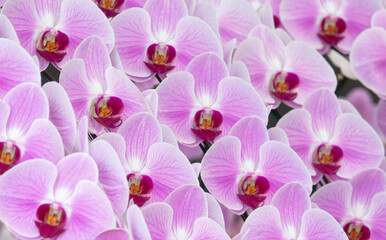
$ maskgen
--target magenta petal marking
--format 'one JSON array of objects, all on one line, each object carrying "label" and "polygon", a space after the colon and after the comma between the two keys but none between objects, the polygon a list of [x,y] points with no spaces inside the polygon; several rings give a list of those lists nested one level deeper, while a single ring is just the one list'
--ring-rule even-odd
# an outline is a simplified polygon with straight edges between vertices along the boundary
[{"label": "magenta petal marking", "polygon": [[341,39],[345,38],[343,34],[346,29],[346,25],[345,21],[341,18],[332,15],[324,18],[321,23],[321,27],[320,31],[318,35],[323,41],[332,46],[336,46]]},{"label": "magenta petal marking", "polygon": [[325,143],[320,145],[319,145],[314,154],[313,159],[313,166],[320,171],[325,174],[334,174],[338,171],[341,166],[340,162],[343,156],[343,152],[341,148],[338,146],[332,145]]},{"label": "magenta petal marking", "polygon": [[2,174],[11,168],[15,165],[16,165],[21,156],[21,154],[20,150],[13,142],[7,141],[5,142],[0,142],[0,175]]},{"label": "magenta petal marking", "polygon": [[348,237],[349,240],[369,240],[371,235],[370,230],[369,228],[362,223],[358,221],[353,221],[348,223],[347,223],[343,228]]},{"label": "magenta petal marking", "polygon": [[148,47],[147,51],[147,55],[148,61],[145,61],[145,64],[149,69],[158,74],[162,74],[167,72],[176,67],[172,65],[172,63],[176,56],[176,51],[174,47],[170,45],[168,45],[164,43],[156,43],[158,44],[153,44]]},{"label": "magenta petal marking", "polygon": [[35,223],[39,230],[40,235],[44,238],[51,238],[57,236],[66,230],[64,227],[66,223],[66,219],[67,219],[65,210],[57,203],[47,204],[47,203],[39,206],[37,210]]},{"label": "magenta petal marking", "polygon": [[222,124],[223,120],[223,118],[222,114],[218,111],[207,108],[208,109],[203,109],[196,112],[194,119],[194,122],[192,130],[198,137],[205,141],[213,141],[217,136],[221,134],[222,131],[218,129]]},{"label": "magenta petal marking", "polygon": [[294,73],[281,71],[277,73],[276,73],[272,79],[271,86],[271,93],[278,98],[285,101],[293,101],[297,96],[297,87],[299,86],[300,80],[298,76]]},{"label": "magenta petal marking", "polygon": [[270,188],[270,184],[268,180],[264,177],[255,175],[248,175],[242,178],[239,185],[239,191],[238,196],[242,201],[253,209],[255,209],[264,205],[264,201],[267,197],[266,194],[269,190]]},{"label": "magenta petal marking", "polygon": [[106,95],[103,95],[97,99],[94,103],[91,108],[91,115],[96,121],[102,125],[107,128],[118,128],[122,123],[121,115],[124,109],[124,105],[122,100],[120,98]]},{"label": "magenta petal marking", "polygon": [[151,197],[150,195],[153,189],[153,182],[151,178],[151,177],[137,173],[132,173],[127,175],[127,179],[129,186],[130,193],[129,198],[129,202],[132,198],[136,205],[140,207],[144,205],[146,201],[150,199]]},{"label": "magenta petal marking", "polygon": [[45,31],[38,39],[36,45],[36,49],[39,54],[46,60],[52,62],[60,62],[64,57],[67,53],[67,51],[70,42],[68,36],[64,33],[53,28],[50,29]]},{"label": "magenta petal marking", "polygon": [[106,16],[108,18],[110,18],[115,16],[120,12],[124,2],[124,0],[95,0],[98,6]]}]

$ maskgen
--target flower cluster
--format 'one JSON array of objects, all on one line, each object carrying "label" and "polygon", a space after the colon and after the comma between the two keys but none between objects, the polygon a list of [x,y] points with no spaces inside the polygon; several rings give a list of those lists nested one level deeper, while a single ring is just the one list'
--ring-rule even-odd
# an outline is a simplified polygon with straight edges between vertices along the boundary
[{"label": "flower cluster", "polygon": [[[383,240],[386,235],[386,2],[379,0],[0,0],[0,239],[49,240],[254,240],[288,239]],[[351,91],[347,85],[362,86]]]}]

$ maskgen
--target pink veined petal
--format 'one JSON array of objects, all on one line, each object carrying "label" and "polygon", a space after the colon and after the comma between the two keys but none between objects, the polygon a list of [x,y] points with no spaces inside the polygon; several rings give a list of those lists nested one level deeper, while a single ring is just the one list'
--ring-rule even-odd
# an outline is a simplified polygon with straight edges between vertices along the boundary
[{"label": "pink veined petal", "polygon": [[88,135],[88,118],[87,116],[83,116],[78,122],[77,131],[76,143],[73,152],[83,152],[88,153],[88,146],[89,142]]},{"label": "pink veined petal", "polygon": [[59,235],[58,240],[71,239],[91,239],[105,230],[114,228],[116,225],[115,215],[108,199],[102,190],[98,187],[96,183],[88,180],[81,180],[76,186],[74,192],[69,199],[62,203],[66,208],[70,209],[70,213],[67,217],[66,231]]},{"label": "pink veined petal", "polygon": [[265,142],[269,140],[267,131],[265,125],[261,120],[261,119],[255,116],[250,116],[242,119],[237,122],[231,129],[228,136],[235,136],[240,140],[241,144],[241,154],[242,162],[251,161],[253,164],[255,169],[248,169],[249,171],[253,171],[257,168],[259,160],[259,153],[261,145]]},{"label": "pink veined petal", "polygon": [[126,145],[125,140],[120,134],[114,133],[106,133],[102,135],[97,137],[95,140],[104,140],[110,144],[114,149],[118,156],[122,166],[125,168],[123,169],[128,169],[129,167],[128,163],[126,159]]},{"label": "pink veined petal", "polygon": [[156,89],[159,97],[158,118],[160,122],[170,127],[179,142],[186,144],[192,144],[196,142],[196,137],[192,131],[194,114],[201,108],[194,93],[194,84],[195,84],[192,74],[185,72],[171,74],[165,79],[162,82]]},{"label": "pink veined petal", "polygon": [[257,10],[257,12],[261,20],[262,24],[270,28],[271,29],[275,29],[274,18],[273,12],[271,4],[267,1],[268,2],[264,2]]},{"label": "pink veined petal", "polygon": [[151,18],[151,25],[152,31],[156,39],[161,42],[167,42],[172,37],[175,30],[176,26],[180,19],[188,15],[187,8],[186,4],[185,4],[184,0],[166,0],[162,1],[154,0],[148,0],[143,7],[149,14]]},{"label": "pink veined petal", "polygon": [[374,27],[376,26],[381,27],[384,29],[386,29],[386,10],[384,9],[382,9],[373,14],[371,22],[371,26]]},{"label": "pink veined petal", "polygon": [[127,74],[139,77],[146,77],[152,74],[151,70],[144,64],[146,57],[146,51],[148,46],[155,41],[151,33],[151,20],[148,12],[142,9],[134,8],[125,11],[116,16],[111,22],[111,26],[113,27],[115,33],[116,39],[115,47],[121,59],[124,70]]},{"label": "pink veined petal", "polygon": [[[81,42],[83,40],[92,35],[97,35],[103,40],[106,45],[110,53],[114,45],[115,39],[113,30],[109,22],[103,12],[98,8],[94,2],[87,0],[63,0],[60,10],[60,20],[56,28],[68,35],[70,41],[66,56],[60,62],[56,63],[61,67],[68,61],[73,58],[74,52],[76,48]],[[86,15],[84,11],[88,11]]]},{"label": "pink veined petal", "polygon": [[98,93],[102,93],[100,88],[94,88],[89,81],[86,74],[85,64],[83,60],[79,59],[73,59],[66,64],[63,68],[61,72],[59,81],[60,83],[66,91],[71,102],[77,120],[79,120],[83,115],[90,116],[90,108],[93,100],[97,97]]},{"label": "pink veined petal", "polygon": [[49,120],[45,119],[36,119],[29,128],[28,132],[17,142],[24,148],[24,152],[22,156],[21,161],[23,161],[35,158],[41,158],[46,159],[50,161],[55,164],[59,162],[59,160],[63,158],[64,154],[64,149],[61,137],[59,133],[53,124]]},{"label": "pink veined petal", "polygon": [[251,84],[251,80],[248,69],[245,63],[241,61],[236,61],[232,63],[230,67],[230,76],[238,77],[242,79]]},{"label": "pink veined petal", "polygon": [[274,69],[278,71],[282,69],[286,62],[285,56],[286,58],[285,46],[281,39],[277,36],[274,30],[267,27],[263,25],[261,25],[252,29],[249,34],[249,37],[254,37],[258,38],[263,42],[264,50],[264,55],[267,61]]},{"label": "pink veined petal", "polygon": [[123,65],[122,64],[121,59],[115,47],[114,45],[114,47],[110,54],[110,58],[112,66],[116,68],[124,71]]},{"label": "pink veined petal", "polygon": [[157,117],[158,111],[158,94],[155,89],[150,89],[143,91],[142,94],[144,97],[147,103],[148,104],[151,111],[155,117]]},{"label": "pink veined petal", "polygon": [[54,191],[55,199],[59,201],[64,201],[72,195],[78,183],[82,180],[88,180],[97,183],[98,177],[98,168],[95,162],[88,154],[84,153],[75,153],[67,156],[60,161],[57,165],[58,172],[58,176],[54,187]]},{"label": "pink veined petal", "polygon": [[318,0],[283,0],[280,6],[280,19],[285,28],[289,33],[293,37],[298,40],[305,41],[311,46],[316,49],[323,49],[323,44],[321,40],[317,35],[320,29],[320,25],[318,19],[320,12],[320,6]]},{"label": "pink veined petal", "polygon": [[0,114],[0,137],[2,137],[6,136],[6,130],[7,120],[9,116],[10,112],[10,108],[8,104],[4,101],[0,99],[0,112],[3,114]]},{"label": "pink veined petal", "polygon": [[253,87],[257,90],[266,104],[274,104],[275,102],[274,98],[271,95],[269,89],[269,85],[272,77],[275,72],[275,70],[267,61],[265,57],[265,48],[261,39],[255,38],[248,38],[241,43],[236,51],[234,55],[234,61],[240,60],[245,63],[248,69]]},{"label": "pink veined petal", "polygon": [[223,55],[221,45],[216,35],[207,23],[200,19],[196,17],[186,16],[179,21],[176,27],[175,34],[174,38],[171,40],[170,44],[175,47],[177,53],[174,62],[176,66],[174,70],[176,71],[180,71],[184,70],[190,61],[195,57],[203,53],[212,52],[217,54],[222,57]]},{"label": "pink veined petal", "polygon": [[222,0],[219,6],[218,13],[219,30],[222,42],[225,43],[236,37],[238,44],[242,41],[247,37],[250,30],[257,25],[261,23],[258,14],[246,0]]},{"label": "pink veined petal", "polygon": [[326,212],[322,210],[313,208],[315,209],[310,209],[303,214],[302,221],[301,230],[298,238],[302,239],[325,240],[326,239],[347,240],[347,236],[338,222],[330,215]]},{"label": "pink veined petal", "polygon": [[347,27],[344,34],[346,36],[338,43],[337,47],[342,49],[347,52],[349,52],[354,41],[359,34],[364,30],[370,27],[372,15],[378,10],[382,9],[381,2],[377,0],[369,0],[365,2],[356,0],[348,0],[342,6],[341,12],[342,16],[345,20]]},{"label": "pink veined petal", "polygon": [[275,140],[284,143],[288,145],[290,145],[288,138],[284,130],[278,127],[273,127],[268,129],[269,140]]},{"label": "pink veined petal", "polygon": [[178,148],[167,143],[158,142],[152,145],[148,150],[146,164],[141,172],[151,177],[153,181],[154,186],[149,203],[164,201],[172,191],[184,185],[189,184],[199,185],[198,184],[197,176],[189,161],[183,153]]},{"label": "pink veined petal", "polygon": [[277,191],[271,201],[271,205],[277,208],[280,214],[281,221],[283,229],[286,234],[289,238],[292,238],[299,234],[301,228],[302,222],[302,217],[305,212],[311,208],[311,202],[308,196],[310,192],[303,185],[298,182],[291,182],[286,184]]},{"label": "pink veined petal", "polygon": [[385,237],[386,232],[384,227],[386,223],[386,192],[380,192],[382,193],[378,193],[373,197],[369,210],[364,218],[364,223],[369,225],[370,227],[371,225],[371,238],[377,240],[381,240]]},{"label": "pink veined petal", "polygon": [[[0,23],[2,27],[0,30],[0,38],[5,38],[9,39],[18,44],[20,44],[20,43],[14,28],[11,22],[9,21],[8,17],[3,14],[0,14]],[[4,5],[0,3],[0,6]]]},{"label": "pink veined petal", "polygon": [[234,38],[226,43],[224,43],[222,47],[223,51],[223,58],[228,67],[228,69],[230,69],[234,52],[237,39]]},{"label": "pink veined petal", "polygon": [[143,96],[136,86],[130,80],[124,73],[124,72],[113,67],[109,67],[106,71],[105,74],[107,82],[107,88],[105,94],[112,96],[119,97],[123,101],[124,107],[122,114],[122,121],[124,121],[132,115],[139,112],[146,112],[150,110]]},{"label": "pink veined petal", "polygon": [[219,26],[216,9],[215,8],[210,2],[202,1],[204,2],[199,2],[194,8],[194,13],[189,15],[195,16],[201,19],[207,23],[210,26],[220,40]]},{"label": "pink veined petal", "polygon": [[344,155],[341,163],[341,167],[337,173],[338,176],[344,178],[350,178],[362,170],[379,166],[384,156],[384,148],[381,139],[368,123],[360,117],[354,115],[349,113],[345,113],[337,118],[335,128],[334,136],[330,143],[339,146],[343,151]]},{"label": "pink veined petal", "polygon": [[161,128],[158,122],[151,114],[147,113],[139,113],[134,115],[124,122],[121,126],[118,132],[124,138],[126,146],[126,158],[131,170],[140,171],[146,164],[147,160],[146,160],[148,152],[151,146],[155,143],[162,141],[162,133]]},{"label": "pink veined petal", "polygon": [[162,136],[162,141],[166,143],[168,143],[178,148],[178,143],[176,138],[174,134],[170,128],[166,125],[165,124],[161,124]]},{"label": "pink veined petal", "polygon": [[171,206],[173,210],[173,217],[172,228],[175,233],[181,231],[185,232],[188,236],[192,234],[194,223],[199,217],[208,217],[208,206],[204,192],[199,186],[193,185],[184,185],[175,190],[166,198],[165,202]]},{"label": "pink veined petal", "polygon": [[124,3],[122,9],[126,9],[136,7],[142,8],[144,5],[146,1],[147,0],[135,0],[131,1],[124,1]]},{"label": "pink veined petal", "polygon": [[208,218],[209,218],[215,221],[221,228],[225,230],[225,223],[224,218],[220,205],[214,197],[209,193],[205,193],[208,205]]},{"label": "pink veined petal", "polygon": [[47,97],[49,104],[49,119],[55,126],[58,130],[62,138],[64,146],[65,151],[67,154],[71,153],[74,147],[76,137],[77,133],[77,128],[75,115],[69,98],[67,93],[62,86],[55,82],[49,82],[43,85],[43,89]]},{"label": "pink veined petal", "polygon": [[29,83],[23,83],[10,90],[7,94],[3,99],[7,102],[11,110],[7,123],[7,133],[8,137],[12,139],[16,139],[20,137],[26,133],[34,121],[39,118],[43,118],[48,119],[49,113],[49,107],[48,102],[43,90],[37,84]]},{"label": "pink veined petal", "polygon": [[328,141],[332,136],[334,132],[335,122],[337,118],[341,113],[341,110],[337,98],[331,90],[324,88],[313,91],[306,100],[303,107],[306,110],[311,114],[312,122],[312,127],[315,134],[323,141]]},{"label": "pink veined petal", "polygon": [[281,222],[280,218],[280,214],[278,210],[273,206],[265,206],[258,208],[251,213],[244,224],[241,230],[241,233],[245,233],[249,231],[242,239],[248,240],[267,239],[283,240],[286,239]]},{"label": "pink veined petal", "polygon": [[333,216],[338,222],[342,222],[345,218],[354,218],[353,214],[351,210],[351,198],[353,187],[349,182],[343,181],[337,181],[324,186],[316,191],[311,197],[311,201],[317,205],[321,209],[327,212]]},{"label": "pink veined petal", "polygon": [[217,95],[218,85],[221,80],[229,75],[227,67],[224,61],[217,54],[213,53],[205,53],[196,57],[190,62],[186,68],[186,71],[191,73],[193,75],[195,83],[195,93],[198,100],[200,101],[201,105],[208,107],[211,106],[216,99]]},{"label": "pink veined petal", "polygon": [[359,78],[364,85],[369,88],[375,92],[383,98],[386,98],[385,94],[386,90],[386,84],[384,80],[386,76],[386,59],[385,55],[381,53],[386,51],[386,30],[379,27],[373,27],[373,28],[366,30],[358,36],[352,47],[350,58],[353,69],[355,73]]},{"label": "pink veined petal", "polygon": [[85,63],[86,73],[89,80],[92,85],[95,81],[97,86],[102,86],[104,90],[106,87],[106,82],[105,73],[106,69],[112,66],[110,58],[108,49],[107,49],[105,44],[101,38],[95,35],[88,37],[82,41],[76,49],[74,53],[74,58],[79,58],[83,59]]},{"label": "pink veined petal", "polygon": [[305,43],[297,41],[294,41],[289,43],[286,47],[286,62],[285,66],[283,70],[294,73],[299,77],[300,81],[298,89],[298,94],[294,101],[294,102],[298,104],[303,105],[310,94],[315,90],[324,87],[334,92],[337,84],[337,80],[334,72],[332,68],[322,56],[314,49]]},{"label": "pink veined petal", "polygon": [[223,116],[222,133],[223,137],[227,135],[231,127],[239,120],[244,117],[248,116],[255,115],[260,118],[260,119],[266,125],[268,118],[268,112],[266,107],[263,101],[260,96],[254,88],[249,84],[243,80],[239,78],[233,77],[225,77],[219,84],[217,101],[213,104],[212,108],[217,110],[221,112]]},{"label": "pink veined petal", "polygon": [[[30,82],[40,86],[40,72],[33,59],[25,50],[16,43],[8,39],[4,39],[0,38],[0,98],[3,98],[9,90],[10,91],[14,87],[22,83],[26,82]],[[4,18],[7,18],[3,15],[0,15]]]},{"label": "pink veined petal", "polygon": [[282,41],[285,45],[289,45],[287,44],[293,41],[293,40],[290,35],[286,31],[281,28],[276,28],[275,31],[277,35]]},{"label": "pink veined petal", "polygon": [[128,208],[126,217],[127,219],[128,225],[134,240],[151,240],[150,233],[146,224],[145,220],[141,211],[137,205],[133,204]]},{"label": "pink veined petal", "polygon": [[[357,112],[359,112],[363,119],[365,119],[370,125],[375,126],[376,124],[376,104],[374,103],[369,91],[363,88],[354,88],[354,89],[350,91],[348,95],[346,96],[346,100],[348,101],[356,108]],[[343,109],[341,111],[345,112]]]},{"label": "pink veined petal", "polygon": [[211,194],[221,203],[231,210],[240,211],[244,209],[244,203],[237,197],[238,191],[239,181],[242,173],[246,172],[243,167],[241,160],[241,151],[242,147],[239,139],[232,136],[228,136],[221,139],[214,144],[203,157],[201,169],[201,176],[203,181]]},{"label": "pink veined petal", "polygon": [[193,232],[191,238],[191,239],[196,240],[205,240],[203,239],[212,240],[226,240],[231,239],[227,234],[223,228],[214,221],[212,219],[204,217],[202,217],[197,219],[194,223]]},{"label": "pink veined petal", "polygon": [[147,206],[142,209],[143,215],[153,240],[167,240],[171,238],[173,233],[172,231],[173,211],[172,207],[166,203],[162,202],[157,202],[159,203],[154,203]]},{"label": "pink veined petal", "polygon": [[296,109],[291,111],[281,118],[278,123],[276,127],[282,128],[285,132],[288,138],[291,147],[299,156],[303,161],[308,169],[308,170],[313,177],[316,173],[314,168],[312,165],[312,160],[313,152],[319,142],[319,141],[313,132],[312,126],[312,122],[310,113],[303,109]]},{"label": "pink veined petal", "polygon": [[91,143],[89,150],[90,155],[96,163],[98,168],[98,180],[99,184],[104,192],[105,192],[111,203],[115,213],[119,216],[122,216],[126,210],[129,199],[128,188],[128,184],[124,170],[122,166],[119,158],[113,147],[107,142],[103,140],[96,140]]},{"label": "pink veined petal", "polygon": [[386,191],[386,175],[381,169],[375,168],[376,169],[371,169],[363,171],[357,174],[353,178],[349,179],[353,189],[351,201],[353,212],[355,216],[361,217],[360,214],[368,213],[371,201],[375,194]]},{"label": "pink veined petal", "polygon": [[[360,113],[358,111],[349,101],[342,99],[338,99],[339,104],[342,111],[342,113],[349,113],[362,117]],[[374,109],[375,110],[375,106]],[[373,112],[375,113],[375,111]]]},{"label": "pink veined petal", "polygon": [[112,229],[103,232],[100,234],[96,236],[94,240],[129,240],[131,239],[129,234],[126,230],[120,229]]},{"label": "pink veined petal", "polygon": [[20,164],[6,172],[0,179],[0,188],[4,190],[0,192],[0,198],[2,203],[0,206],[0,216],[3,222],[11,227],[16,232],[30,238],[37,237],[39,236],[39,231],[35,224],[36,212],[38,207],[44,202],[53,200],[53,188],[57,174],[57,170],[54,164],[46,160],[32,160]]}]

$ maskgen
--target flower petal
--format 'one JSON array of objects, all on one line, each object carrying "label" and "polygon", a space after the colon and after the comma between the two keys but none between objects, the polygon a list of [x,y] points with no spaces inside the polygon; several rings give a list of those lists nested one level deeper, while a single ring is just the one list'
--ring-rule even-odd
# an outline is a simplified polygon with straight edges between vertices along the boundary
[{"label": "flower petal", "polygon": [[131,231],[133,238],[133,240],[151,240],[150,234],[144,218],[142,213],[138,206],[134,204],[129,207],[127,211],[127,220],[129,228]]},{"label": "flower petal", "polygon": [[273,127],[268,129],[269,140],[274,140],[279,141],[288,145],[289,145],[289,141],[287,136],[284,130],[278,127]]},{"label": "flower petal", "polygon": [[232,63],[230,67],[230,76],[233,76],[238,77],[244,80],[249,83],[251,83],[251,80],[248,69],[244,62],[240,61],[236,61]]},{"label": "flower petal", "polygon": [[125,139],[120,135],[116,133],[106,133],[102,135],[97,137],[95,140],[103,140],[107,142],[113,147],[119,158],[122,166],[123,166],[125,170],[128,166],[128,165],[125,154],[126,152],[126,146]]},{"label": "flower petal", "polygon": [[8,104],[4,101],[0,99],[0,112],[3,114],[0,114],[0,136],[2,137],[6,135],[6,128],[7,122],[10,112],[10,108]]},{"label": "flower petal", "polygon": [[386,192],[381,192],[383,193],[379,193],[374,196],[371,203],[370,208],[364,219],[365,223],[371,226],[371,235],[372,239],[379,240],[380,240],[385,237],[386,232],[384,227],[386,223]]},{"label": "flower petal", "polygon": [[102,232],[101,234],[100,234],[96,236],[94,240],[130,240],[130,236],[128,232],[122,229],[113,229]]},{"label": "flower petal", "polygon": [[158,202],[149,205],[143,208],[142,211],[145,220],[153,240],[166,240],[171,238],[173,233],[172,231],[173,211],[172,207],[166,203],[162,202]]},{"label": "flower petal", "polygon": [[209,218],[215,221],[218,225],[224,229],[225,229],[225,223],[224,218],[220,205],[214,197],[209,193],[205,193],[208,205],[208,218]]},{"label": "flower petal", "polygon": [[216,222],[209,218],[203,217],[197,219],[194,223],[193,233],[192,234],[191,239],[196,240],[210,239],[213,240],[224,240],[231,239],[226,233],[224,229],[219,226]]},{"label": "flower petal", "polygon": [[[20,43],[14,28],[12,24],[9,20],[7,16],[3,14],[0,14],[0,23],[2,27],[0,30],[0,38],[6,38],[11,40],[16,43],[20,44]],[[0,4],[1,7],[4,4]]]}]

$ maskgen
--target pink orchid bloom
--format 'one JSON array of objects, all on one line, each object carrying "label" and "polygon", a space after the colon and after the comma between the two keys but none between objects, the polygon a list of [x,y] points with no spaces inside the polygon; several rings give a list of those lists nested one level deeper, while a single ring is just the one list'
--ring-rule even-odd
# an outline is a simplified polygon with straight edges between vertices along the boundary
[{"label": "pink orchid bloom", "polygon": [[175,190],[166,198],[165,202],[155,203],[149,205],[142,210],[143,214],[153,240],[185,239],[196,240],[208,239],[215,240],[230,240],[224,229],[213,220],[208,217],[208,204],[203,190],[197,186],[191,185],[185,185]]},{"label": "pink orchid bloom", "polygon": [[94,240],[152,240],[147,226],[141,211],[137,205],[133,205],[128,208],[126,215],[127,226],[128,225],[127,229],[114,229],[108,230],[98,235]]},{"label": "pink orchid bloom", "polygon": [[257,13],[252,6],[247,0],[199,0],[194,9],[193,15],[199,17],[208,23],[212,28],[221,38],[223,44],[235,38],[237,39],[236,46],[247,37],[250,30],[261,23],[261,22]]},{"label": "pink orchid bloom", "polygon": [[74,52],[76,48],[82,40],[91,35],[97,35],[101,37],[111,52],[114,44],[114,33],[107,19],[94,3],[89,0],[53,0],[49,1],[41,0],[9,0],[4,5],[2,11],[9,19],[13,25],[19,38],[21,46],[26,49],[31,56],[37,56],[40,63],[40,70],[45,70],[50,62],[61,69],[67,61],[73,58]]},{"label": "pink orchid bloom", "polygon": [[288,137],[291,148],[293,148],[304,162],[313,178],[314,184],[322,178],[323,174],[327,176],[329,180],[344,179],[348,179],[364,169],[379,166],[384,156],[384,148],[381,140],[372,127],[363,119],[359,116],[350,112],[345,112],[339,103],[334,93],[327,89],[320,89],[313,92],[305,102],[303,108],[292,110],[281,118],[277,125],[285,131]]},{"label": "pink orchid bloom", "polygon": [[65,90],[61,85],[56,82],[48,82],[42,87],[47,97],[49,105],[49,119],[55,126],[61,135],[66,155],[77,152],[83,152],[88,153],[88,116],[83,116],[77,123],[74,111],[71,104],[69,97]]},{"label": "pink orchid bloom", "polygon": [[280,188],[274,195],[270,206],[264,206],[255,210],[249,216],[243,226],[240,234],[234,240],[254,240],[273,239],[288,240],[292,239],[305,240],[320,240],[324,239],[347,240],[347,237],[337,221],[331,215],[324,211],[316,208],[312,208],[311,201],[309,197],[309,193],[304,186],[297,182],[291,182]]},{"label": "pink orchid bloom", "polygon": [[112,67],[108,50],[102,40],[96,36],[91,36],[86,39],[79,45],[74,54],[74,59],[70,60],[63,68],[59,81],[66,91],[69,97],[77,119],[80,120],[84,115],[88,116],[88,123],[89,131],[98,135],[107,131],[116,131],[119,126],[131,115],[138,112],[148,111],[149,108],[141,93],[122,71]]},{"label": "pink orchid bloom", "polygon": [[366,240],[370,239],[375,240],[381,240],[385,238],[386,214],[386,175],[381,169],[369,169],[356,174],[353,178],[348,181],[338,181],[324,186],[313,194],[311,198],[312,202],[317,204],[321,209],[330,213],[341,225],[350,240]]},{"label": "pink orchid bloom", "polygon": [[244,118],[235,124],[230,131],[228,136],[221,139],[214,144],[204,156],[202,161],[201,174],[202,179],[211,194],[221,203],[231,210],[238,214],[242,214],[249,208],[255,209],[265,204],[269,204],[275,192],[286,183],[292,181],[298,181],[304,185],[310,194],[312,183],[311,178],[306,168],[301,160],[297,155],[287,144],[269,139],[268,133],[263,122],[258,117],[252,116]]},{"label": "pink orchid bloom", "polygon": [[342,52],[348,54],[356,37],[364,30],[369,27],[372,15],[381,8],[381,4],[379,0],[368,0],[364,1],[360,0],[282,0],[280,7],[280,18],[283,24],[286,29],[294,39],[306,42],[311,46],[322,53],[326,53],[331,47],[335,47]]},{"label": "pink orchid bloom", "polygon": [[143,9],[137,8],[128,9],[117,16],[112,20],[111,24],[115,32],[116,40],[115,46],[121,58],[125,72],[136,81],[145,81],[153,78],[155,73],[164,75],[171,71],[182,71],[194,57],[202,53],[211,52],[222,55],[221,45],[215,34],[207,24],[199,18],[188,16],[187,7],[184,0],[148,0],[143,7]]},{"label": "pink orchid bloom", "polygon": [[31,83],[22,83],[17,86],[8,92],[0,102],[0,175],[17,164],[30,159],[37,158],[44,158],[49,159],[56,164],[62,157],[64,153],[61,138],[55,127],[48,119],[48,115],[49,109],[47,99],[43,91],[38,85]]},{"label": "pink orchid bloom", "polygon": [[179,142],[186,145],[196,146],[200,142],[204,140],[211,141],[227,135],[231,127],[241,118],[252,115],[258,115],[266,124],[267,120],[267,110],[259,95],[247,81],[239,78],[230,76],[226,64],[218,55],[211,53],[207,53],[199,56],[191,61],[184,72],[175,73],[167,77],[156,89],[159,96],[158,120],[171,128]]},{"label": "pink orchid bloom", "polygon": [[115,217],[111,206],[106,196],[97,184],[98,172],[96,164],[91,157],[83,153],[75,153],[60,160],[56,166],[47,160],[36,159],[21,163],[3,175],[0,179],[1,192],[0,197],[2,203],[0,207],[0,217],[13,232],[24,238],[41,238],[68,239],[91,239],[101,232],[115,226]]},{"label": "pink orchid bloom", "polygon": [[386,8],[374,14],[372,20],[372,28],[366,30],[358,36],[353,45],[352,49],[352,53],[350,57],[352,67],[355,73],[363,84],[377,94],[381,99],[386,99],[386,84],[385,80],[386,76],[386,56],[383,54],[386,50]]},{"label": "pink orchid bloom", "polygon": [[262,97],[265,103],[276,108],[282,101],[293,107],[297,107],[301,106],[312,91],[325,86],[334,92],[337,82],[336,77],[332,68],[322,56],[315,50],[303,42],[297,41],[292,41],[286,44],[281,39],[275,32],[275,31],[264,26],[260,26],[253,29],[249,34],[249,38],[241,43],[234,56],[234,61],[241,60],[247,65],[251,78],[252,84]]},{"label": "pink orchid bloom", "polygon": [[[110,171],[104,166],[105,171],[102,177],[111,182],[110,185],[113,185],[113,178],[118,179],[117,173],[119,173],[116,169],[123,169],[126,180],[125,184],[129,186],[128,190],[122,193],[129,197],[130,203],[140,206],[154,202],[164,201],[169,194],[175,189],[185,184],[194,184],[198,185],[197,177],[189,161],[177,147],[164,141],[171,138],[165,132],[157,120],[149,113],[138,113],[126,120],[118,130],[118,134],[112,133],[103,134],[93,141],[104,140],[111,144],[118,155],[120,162],[120,167],[114,162],[114,167],[110,165],[110,160],[108,152],[103,155],[103,148],[94,147],[89,150],[99,165],[99,163],[110,166]],[[129,201],[126,201],[126,208]]]}]

